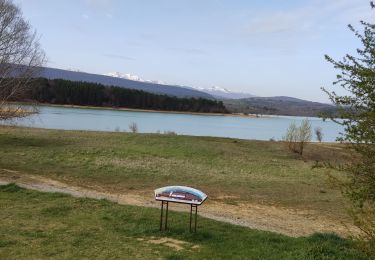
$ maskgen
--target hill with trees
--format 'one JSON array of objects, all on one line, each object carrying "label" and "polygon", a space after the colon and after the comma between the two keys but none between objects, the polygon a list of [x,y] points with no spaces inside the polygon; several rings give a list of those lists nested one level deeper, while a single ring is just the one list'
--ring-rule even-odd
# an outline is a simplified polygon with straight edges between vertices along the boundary
[{"label": "hill with trees", "polygon": [[192,88],[173,85],[168,85],[149,82],[145,82],[104,75],[83,72],[77,71],[72,71],[53,68],[43,67],[40,71],[40,77],[50,79],[50,80],[61,79],[73,81],[78,81],[101,84],[105,86],[116,86],[124,88],[131,89],[140,90],[156,94],[163,95],[167,95],[185,98],[188,97],[213,99],[213,96],[207,93]]},{"label": "hill with trees", "polygon": [[237,113],[262,114],[276,115],[299,116],[318,116],[323,113],[334,115],[338,114],[337,113],[337,108],[332,105],[323,103],[308,101],[290,97],[279,96],[277,97],[254,97],[243,99],[234,100],[234,99],[227,100],[223,100],[224,104],[230,112]]},{"label": "hill with trees", "polygon": [[172,96],[154,94],[140,90],[130,89],[113,86],[106,86],[101,84],[84,82],[78,82],[60,79],[51,80],[43,78],[39,78],[36,82],[35,86],[31,89],[27,96],[23,101],[34,100],[41,103],[62,104],[89,106],[119,107],[139,109],[144,109],[168,111],[180,111],[210,113],[229,113],[222,101],[218,101],[209,99],[188,97],[183,98]]}]

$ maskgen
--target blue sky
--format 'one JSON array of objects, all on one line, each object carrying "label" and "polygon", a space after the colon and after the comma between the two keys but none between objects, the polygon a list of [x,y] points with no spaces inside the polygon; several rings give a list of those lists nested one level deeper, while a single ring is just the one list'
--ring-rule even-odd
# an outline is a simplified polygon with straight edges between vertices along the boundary
[{"label": "blue sky", "polygon": [[49,60],[47,66],[66,69],[76,69],[87,72],[102,74],[115,71],[134,74],[149,80],[159,80],[167,83],[199,87],[221,86],[230,90],[250,93],[261,96],[287,95],[317,101],[327,102],[327,97],[319,88],[323,86],[331,87],[331,83],[335,78],[335,71],[324,59],[324,54],[328,54],[335,58],[340,58],[347,53],[353,53],[360,44],[346,26],[349,22],[356,26],[359,20],[373,21],[375,10],[371,11],[367,0],[261,0],[255,1],[235,0],[54,0],[15,0],[21,7],[26,18],[41,36],[40,40]]}]

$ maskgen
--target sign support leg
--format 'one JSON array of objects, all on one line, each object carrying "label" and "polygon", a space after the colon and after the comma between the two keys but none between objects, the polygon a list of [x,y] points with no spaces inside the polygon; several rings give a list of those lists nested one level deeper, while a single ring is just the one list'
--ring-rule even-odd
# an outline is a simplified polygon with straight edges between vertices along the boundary
[{"label": "sign support leg", "polygon": [[194,232],[196,232],[197,224],[197,216],[198,206],[195,206],[195,221]]},{"label": "sign support leg", "polygon": [[162,231],[163,217],[163,211],[164,201],[161,201],[161,209],[160,224],[160,231]]},{"label": "sign support leg", "polygon": [[190,226],[189,230],[191,233],[192,219],[192,211],[193,207],[191,204],[190,215]]},{"label": "sign support leg", "polygon": [[169,205],[167,200],[166,205],[166,210],[165,225],[165,230],[167,230],[167,226],[168,216],[168,207]]}]

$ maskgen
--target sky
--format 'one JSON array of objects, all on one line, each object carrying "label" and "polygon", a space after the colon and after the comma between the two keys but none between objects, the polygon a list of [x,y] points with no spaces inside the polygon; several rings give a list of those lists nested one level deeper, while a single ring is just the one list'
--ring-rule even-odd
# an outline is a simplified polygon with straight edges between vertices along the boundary
[{"label": "sky", "polygon": [[347,27],[349,23],[360,29],[359,20],[374,22],[375,10],[371,10],[369,0],[177,0],[14,0],[21,8],[25,17],[39,34],[41,44],[46,53],[49,67],[78,70],[91,73],[103,74],[111,72],[131,73],[147,80],[157,80],[170,84],[204,88],[218,86],[237,92],[244,92],[260,96],[291,96],[315,101],[328,102],[326,94],[322,92],[321,87],[336,90],[332,85],[336,72],[331,65],[324,60],[324,53],[336,59],[341,59],[347,53],[354,54],[356,49],[361,46],[359,41]]}]

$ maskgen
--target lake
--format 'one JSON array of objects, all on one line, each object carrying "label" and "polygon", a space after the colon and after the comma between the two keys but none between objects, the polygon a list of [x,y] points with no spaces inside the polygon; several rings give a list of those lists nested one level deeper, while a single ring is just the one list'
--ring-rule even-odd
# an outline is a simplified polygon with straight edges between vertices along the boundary
[{"label": "lake", "polygon": [[[227,137],[245,139],[269,140],[271,138],[277,140],[281,140],[287,129],[290,123],[295,122],[298,124],[306,117],[278,116],[274,116],[258,118],[212,115],[198,115],[167,113],[126,111],[105,109],[96,109],[74,108],[46,106],[39,106],[39,113],[27,118],[21,119],[11,122],[11,124],[22,126],[52,129],[79,130],[106,131],[129,131],[129,125],[133,122],[137,124],[140,133],[154,133],[168,131],[172,131],[178,134],[186,135],[201,136]],[[323,131],[323,141],[330,142],[334,141],[342,130],[341,126],[329,120],[325,121],[319,118],[308,118],[312,124],[312,128],[321,127]]]}]

